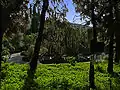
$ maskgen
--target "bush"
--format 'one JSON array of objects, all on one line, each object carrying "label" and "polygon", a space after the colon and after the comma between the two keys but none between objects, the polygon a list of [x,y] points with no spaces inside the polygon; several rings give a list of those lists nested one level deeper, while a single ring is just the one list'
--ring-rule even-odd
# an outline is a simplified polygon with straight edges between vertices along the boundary
[{"label": "bush", "polygon": [[72,56],[70,57],[71,56],[67,57],[66,58],[66,59],[70,64],[74,66],[75,64],[75,62],[76,58]]},{"label": "bush", "polygon": [[9,38],[10,40],[10,38],[5,36],[4,34],[2,42],[2,58],[4,62],[8,61],[8,60],[10,57],[10,53],[14,52],[14,48],[15,49],[10,42]]},{"label": "bush", "polygon": [[103,73],[105,72],[104,68],[102,66],[98,65],[96,68],[96,71]]},{"label": "bush", "polygon": [[11,41],[9,37],[3,36],[2,45],[3,49],[6,48],[7,48],[11,51],[9,52],[14,52],[15,48],[14,47],[11,43],[10,41]]},{"label": "bush", "polygon": [[2,56],[9,55],[10,55],[10,50],[7,48],[3,48],[2,55]]},{"label": "bush", "polygon": [[[89,90],[89,63],[83,63],[85,62],[80,63],[76,63],[75,67],[69,64],[38,64],[38,66],[33,79],[27,75],[28,65],[26,64],[5,63],[2,63],[2,74],[0,77],[1,81],[1,85],[0,90]],[[102,73],[97,70],[95,70],[95,80],[96,90],[111,90],[109,89],[115,90],[119,90],[120,86],[120,80],[118,76],[115,76],[117,77],[111,75],[106,72],[104,72]],[[107,70],[107,63],[98,63],[100,64],[95,64],[96,69],[97,67],[97,66],[102,68],[102,70]],[[114,72],[115,72],[119,74],[120,70],[120,65],[114,65]]]}]

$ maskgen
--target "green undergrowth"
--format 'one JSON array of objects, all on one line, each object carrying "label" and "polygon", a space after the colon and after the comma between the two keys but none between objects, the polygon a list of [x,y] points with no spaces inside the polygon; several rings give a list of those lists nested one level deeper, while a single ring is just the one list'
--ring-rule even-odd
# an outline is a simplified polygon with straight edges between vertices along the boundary
[{"label": "green undergrowth", "polygon": [[[80,63],[76,63],[75,66],[73,66],[69,64],[39,64],[37,68],[36,72],[33,79],[32,78],[28,76],[27,72],[28,68],[28,65],[26,64],[22,64],[6,63],[2,64],[2,68],[1,83],[1,90],[89,90],[89,63],[85,62],[86,63],[82,62]],[[120,65],[114,65],[114,73],[112,74],[108,74],[107,71],[107,63],[98,63],[96,64],[95,65],[95,80],[96,90],[119,90],[120,86],[119,71],[120,73]]]}]

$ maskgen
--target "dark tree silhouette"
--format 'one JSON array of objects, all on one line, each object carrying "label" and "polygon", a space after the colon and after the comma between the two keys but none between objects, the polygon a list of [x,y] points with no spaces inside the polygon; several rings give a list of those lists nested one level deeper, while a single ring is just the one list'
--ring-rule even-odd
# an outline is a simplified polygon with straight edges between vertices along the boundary
[{"label": "dark tree silhouette", "polygon": [[120,20],[120,16],[119,13],[120,13],[119,9],[119,5],[117,1],[118,0],[114,0],[115,6],[114,5],[115,11],[116,22],[114,27],[115,31],[115,35],[116,39],[115,37],[116,47],[116,51],[115,49],[116,53],[115,58],[115,62],[118,63],[120,62],[120,39],[119,41],[120,37],[120,30],[118,29],[120,26],[120,22],[119,24]]},{"label": "dark tree silhouette", "polygon": [[115,53],[116,51],[115,58],[115,62],[118,63],[120,62],[120,39],[119,41],[120,37],[119,33],[120,35],[120,33],[119,32],[115,34],[116,38],[115,39],[116,44]]},{"label": "dark tree silhouette", "polygon": [[[94,63],[93,59],[94,61],[94,56],[95,52],[93,50],[92,54],[93,52],[93,57],[91,61],[90,62],[90,71],[89,76],[90,86],[91,88],[95,88],[94,79]],[[95,44],[97,41],[96,28],[96,23],[94,11],[95,6],[94,5],[94,0],[92,0],[92,6],[91,10],[92,8],[92,13],[91,17],[92,17],[93,31],[93,43]]]},{"label": "dark tree silhouette", "polygon": [[110,37],[109,48],[109,54],[108,67],[108,72],[111,73],[113,72],[113,39],[114,35],[113,33]]},{"label": "dark tree silhouette", "polygon": [[[2,36],[3,36],[1,31],[0,29],[0,73],[1,71],[1,67],[2,55],[1,56],[2,52]],[[1,29],[1,25],[0,28]]]},{"label": "dark tree silhouette", "polygon": [[42,36],[44,28],[45,19],[45,15],[48,8],[49,3],[48,0],[43,0],[43,5],[41,13],[40,22],[40,26],[37,39],[36,40],[34,51],[33,57],[32,58],[30,62],[30,69],[31,71],[35,71],[37,66],[37,61],[39,56],[39,52],[42,40]]},{"label": "dark tree silhouette", "polygon": [[[10,4],[8,4],[8,6],[2,5],[2,3],[0,2],[0,17],[1,17],[1,24],[0,24],[0,69],[1,69],[1,61],[2,61],[2,56],[1,56],[1,53],[2,53],[2,37],[3,37],[3,35],[7,28],[8,26],[11,23],[10,15],[12,13],[18,12],[20,10],[20,6],[22,5],[24,0],[15,0],[13,4],[11,4],[11,2],[13,2],[13,1],[7,3],[10,3]],[[2,1],[2,0],[1,0]],[[1,70],[0,70],[1,71]]]},{"label": "dark tree silhouette", "polygon": [[109,13],[110,13],[108,17],[109,18],[108,23],[108,31],[110,31],[111,32],[109,38],[110,39],[109,46],[109,53],[108,66],[108,72],[111,73],[113,72],[113,45],[114,41],[113,43],[114,35],[114,33],[113,28],[114,27],[113,24],[114,20],[113,22],[113,6],[112,4],[111,6],[112,2],[109,2],[109,5],[111,5],[109,9]]}]

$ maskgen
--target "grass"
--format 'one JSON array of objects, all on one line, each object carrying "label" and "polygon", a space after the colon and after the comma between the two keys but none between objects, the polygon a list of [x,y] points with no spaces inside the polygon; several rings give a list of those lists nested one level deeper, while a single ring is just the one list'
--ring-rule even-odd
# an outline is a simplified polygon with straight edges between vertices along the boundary
[{"label": "grass", "polygon": [[[29,78],[27,73],[28,65],[26,64],[20,64],[8,63],[2,64],[2,69],[1,86],[1,90],[89,90],[89,63],[87,63],[81,62],[83,63],[78,63],[74,66],[73,66],[69,64],[39,64],[37,68],[36,72],[33,79]],[[114,72],[116,72],[112,75],[108,74],[107,71],[107,63],[98,63],[96,64],[95,65],[95,80],[96,90],[111,90],[110,87],[113,90],[119,90],[120,86],[119,71],[120,73],[120,65],[114,65]]]}]

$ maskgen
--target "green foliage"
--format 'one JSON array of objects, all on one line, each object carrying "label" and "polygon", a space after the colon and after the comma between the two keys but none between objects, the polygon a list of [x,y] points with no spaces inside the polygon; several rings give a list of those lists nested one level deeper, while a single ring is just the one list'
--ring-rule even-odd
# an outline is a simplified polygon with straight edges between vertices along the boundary
[{"label": "green foliage", "polygon": [[[30,77],[28,78],[27,72],[28,66],[27,64],[23,64],[7,63],[2,63],[2,74],[0,78],[1,80],[1,85],[2,87],[0,89],[3,90],[24,90],[26,89],[31,90],[88,90],[89,86],[89,63],[85,63],[81,62],[83,63],[76,63],[75,67],[70,64],[42,64],[38,65],[35,75],[33,79],[33,81]],[[107,63],[97,63],[99,64],[95,64],[95,80],[96,90],[110,90],[110,86],[113,90],[119,90],[120,86],[120,74],[119,76],[120,69],[120,65],[114,65],[114,69],[115,73],[113,73],[113,75],[108,74],[107,71]],[[25,89],[24,89],[21,88],[25,87]],[[26,78],[28,79],[26,82]]]},{"label": "green foliage", "polygon": [[49,51],[48,50],[48,49],[44,47],[41,47],[39,52],[39,56],[40,54],[44,54]]},{"label": "green foliage", "polygon": [[74,66],[75,64],[75,62],[76,58],[72,56],[70,57],[71,56],[67,57],[66,58],[66,59],[70,64]]},{"label": "green foliage", "polygon": [[[60,64],[38,65],[38,69],[36,71],[35,76],[32,82],[29,77],[29,80],[27,81],[24,80],[27,78],[27,73],[28,65],[22,64],[24,65],[16,64],[7,64],[7,66],[3,64],[2,66],[6,66],[6,70],[4,70],[8,72],[6,72],[6,76],[3,80],[2,78],[2,85],[1,89],[4,90],[21,90],[21,89],[24,85],[31,90],[55,90],[68,89],[66,90],[72,89],[70,90],[77,89],[81,89],[83,90],[88,87],[88,69],[89,71],[88,67],[85,69],[81,62],[80,64],[76,64],[76,66],[74,67],[69,64]],[[83,67],[79,67],[79,65],[82,66],[83,66]],[[83,69],[84,69],[84,71],[82,71]]]},{"label": "green foliage", "polygon": [[103,56],[103,60],[108,60],[108,56]]},{"label": "green foliage", "polygon": [[[32,57],[34,50],[34,45],[30,45],[28,48],[28,50],[24,51],[21,52],[21,54],[23,57],[24,55],[23,60],[28,62],[28,60],[29,62]],[[48,49],[44,47],[41,47],[39,53],[39,55],[44,54],[48,51]]]},{"label": "green foliage", "polygon": [[[2,66],[1,87],[2,85],[1,90],[20,90],[24,87],[26,88],[22,90],[28,89],[29,90],[88,90],[89,88],[89,63],[85,63],[81,62],[83,63],[76,63],[75,67],[70,64],[42,64],[38,65],[35,75],[33,79],[33,81],[29,76],[29,79],[27,73],[28,65],[26,64],[22,64],[6,63],[2,63]],[[96,90],[110,90],[110,86],[113,90],[119,90],[120,86],[120,74],[119,76],[120,69],[120,65],[114,65],[114,69],[115,73],[112,75],[108,74],[107,71],[107,63],[97,63],[99,64],[95,64],[95,80]],[[99,66],[101,69],[97,69]],[[102,73],[100,70],[102,69]],[[28,79],[26,82],[26,78]]]},{"label": "green foliage", "polygon": [[87,28],[85,28],[78,24],[68,23],[70,22],[64,21],[63,22],[59,19],[55,19],[54,17],[50,17],[52,18],[47,19],[45,24],[45,28],[43,36],[44,39],[42,45],[46,47],[49,51],[50,52],[57,52],[62,55],[65,54],[69,56],[74,56],[81,52],[88,52],[88,42],[87,38],[88,40]]},{"label": "green foliage", "polygon": [[22,40],[24,44],[23,49],[23,50],[27,50],[30,46],[34,45],[36,40],[36,34],[31,34],[29,35],[24,35],[24,36],[23,40]]},{"label": "green foliage", "polygon": [[[2,46],[3,52],[5,50],[10,51],[8,52],[13,52],[15,49],[13,45],[11,44],[10,39],[10,38],[5,35],[4,35],[2,39]],[[9,49],[10,50],[8,50],[8,49]]]},{"label": "green foliage", "polygon": [[[23,40],[23,33],[19,32],[17,32],[17,33],[13,35],[13,36],[10,40],[10,42],[13,46],[15,49],[14,53],[15,52],[20,52],[21,51],[23,46],[24,46],[24,44],[22,40]],[[9,37],[8,36],[8,38],[9,38]]]},{"label": "green foliage", "polygon": [[14,48],[15,49],[14,52],[19,52],[28,50],[28,49],[30,46],[35,44],[36,34],[34,34],[26,35],[20,32],[16,32],[18,33],[14,34],[12,38],[8,37],[7,38],[11,40],[8,40],[10,43]]},{"label": "green foliage", "polygon": [[105,72],[104,68],[100,65],[98,64],[96,68],[96,71],[103,73]]},{"label": "green foliage", "polygon": [[9,55],[11,54],[9,52],[11,51],[7,48],[4,48],[2,52],[2,56]]},{"label": "green foliage", "polygon": [[33,8],[33,14],[32,17],[33,15],[32,19],[31,30],[32,33],[37,33],[38,32],[39,20],[40,14],[38,13],[36,13],[36,5],[34,5]]},{"label": "green foliage", "polygon": [[32,34],[28,35],[24,35],[24,40],[22,40],[26,43],[30,43],[31,44],[35,42],[34,40],[35,40],[36,35],[35,34]]},{"label": "green foliage", "polygon": [[14,51],[14,47],[12,45],[9,40],[9,38],[7,38],[4,34],[2,42],[2,57],[4,62],[5,62],[9,59],[10,53]]},{"label": "green foliage", "polygon": [[27,75],[27,71],[26,70],[28,66],[26,65],[20,65],[12,63],[2,63],[2,70],[1,83],[2,81],[1,85],[2,87],[0,89],[3,90],[16,90],[20,88],[24,82],[24,78],[25,79]]}]

